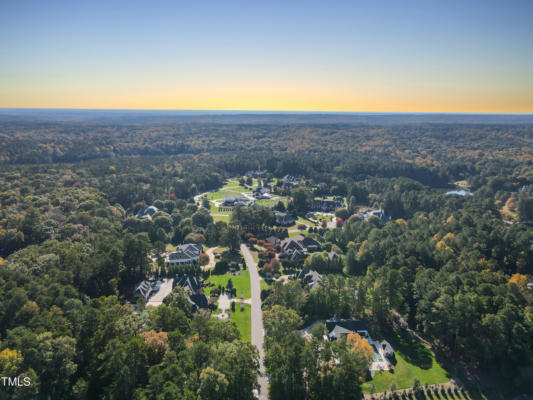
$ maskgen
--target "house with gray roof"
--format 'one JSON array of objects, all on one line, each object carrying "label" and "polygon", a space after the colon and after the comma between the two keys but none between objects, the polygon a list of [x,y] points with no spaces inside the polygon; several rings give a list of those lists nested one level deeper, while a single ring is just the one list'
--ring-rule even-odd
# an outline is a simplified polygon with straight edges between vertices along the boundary
[{"label": "house with gray roof", "polygon": [[250,200],[238,195],[226,195],[228,194],[224,195],[223,196],[222,206],[226,207],[241,206],[247,206],[251,203]]},{"label": "house with gray roof", "polygon": [[166,258],[166,262],[170,264],[174,264],[189,263],[198,262],[199,256],[202,252],[202,245],[198,244],[191,243],[177,246],[176,251],[168,254]]},{"label": "house with gray roof", "polygon": [[287,238],[280,242],[280,255],[282,258],[286,258],[292,261],[297,261],[306,258],[309,253],[319,251],[320,249],[320,245],[317,241],[312,238],[307,236],[298,235],[296,236]]},{"label": "house with gray roof", "polygon": [[148,206],[148,207],[140,211],[139,212],[136,216],[136,218],[141,219],[152,219],[152,216],[156,213],[160,211],[158,208],[152,205],[153,206]]},{"label": "house with gray roof", "polygon": [[297,279],[301,280],[303,284],[307,285],[311,288],[315,287],[315,286],[319,285],[322,280],[322,275],[320,274],[316,271],[305,268],[297,275]]},{"label": "house with gray roof", "polygon": [[151,294],[152,294],[153,290],[152,284],[147,280],[144,280],[138,284],[135,288],[134,290],[133,297],[135,300],[141,297],[147,301]]}]

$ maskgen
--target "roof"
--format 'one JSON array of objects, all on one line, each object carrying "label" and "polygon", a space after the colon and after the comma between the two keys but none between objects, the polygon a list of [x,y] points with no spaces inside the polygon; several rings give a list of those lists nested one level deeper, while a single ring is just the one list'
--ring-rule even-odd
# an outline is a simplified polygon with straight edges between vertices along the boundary
[{"label": "roof", "polygon": [[178,277],[176,281],[176,286],[179,286],[190,290],[191,293],[197,293],[201,286],[199,279],[194,276],[190,275],[186,275],[179,278]]},{"label": "roof", "polygon": [[138,284],[135,288],[133,296],[138,298],[139,297],[143,297],[146,299],[149,297],[152,291],[152,286],[150,282],[146,280],[144,280]]},{"label": "roof", "polygon": [[390,343],[385,340],[384,340],[380,342],[381,347],[385,354],[392,353],[394,353],[394,350],[390,344]]},{"label": "roof", "polygon": [[281,240],[278,238],[274,236],[271,236],[266,239],[266,242],[273,244],[279,244]]},{"label": "roof", "polygon": [[223,195],[223,203],[227,203],[225,204],[232,203],[237,203],[243,205],[247,205],[251,202],[249,200],[241,196],[237,195]]},{"label": "roof", "polygon": [[142,219],[151,219],[152,216],[160,210],[157,207],[153,206],[149,206],[143,210],[139,211],[138,215],[137,213],[137,218]]},{"label": "roof", "polygon": [[354,333],[363,332],[363,331],[368,332],[367,324],[364,321],[355,319],[349,320],[345,320],[331,319],[324,322],[331,338],[338,338],[340,334]]},{"label": "roof", "polygon": [[193,259],[198,257],[202,251],[202,246],[199,244],[186,244],[177,246],[177,251],[169,254],[169,260],[184,260]]},{"label": "roof", "polygon": [[308,285],[312,288],[319,284],[322,280],[322,275],[320,274],[316,271],[307,269],[303,269],[298,275],[297,278],[302,280],[303,283]]},{"label": "roof", "polygon": [[276,215],[276,222],[280,224],[291,224],[295,221],[294,220],[290,213],[286,212],[288,213],[281,213]]},{"label": "roof", "polygon": [[203,294],[192,294],[187,297],[187,299],[192,306],[193,304],[193,307],[200,308],[207,308],[209,303],[207,297]]}]

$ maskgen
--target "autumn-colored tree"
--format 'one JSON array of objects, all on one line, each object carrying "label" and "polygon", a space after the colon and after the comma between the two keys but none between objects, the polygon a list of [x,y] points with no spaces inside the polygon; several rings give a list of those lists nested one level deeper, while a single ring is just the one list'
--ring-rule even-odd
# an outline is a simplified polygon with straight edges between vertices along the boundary
[{"label": "autumn-colored tree", "polygon": [[21,352],[17,350],[13,350],[6,348],[0,352],[0,376],[16,376],[22,363],[23,359]]},{"label": "autumn-colored tree", "polygon": [[161,361],[168,348],[168,336],[167,332],[156,332],[154,329],[149,331],[143,332],[140,334],[144,341],[150,351],[149,353],[149,357],[154,365],[155,364]]},{"label": "autumn-colored tree", "polygon": [[512,275],[508,282],[510,284],[514,284],[520,288],[521,290],[525,290],[527,287],[527,278],[526,276],[522,274],[517,273]]},{"label": "autumn-colored tree", "polygon": [[208,254],[203,253],[199,255],[199,264],[200,266],[204,266],[208,264],[209,264],[210,258]]},{"label": "autumn-colored tree", "polygon": [[374,351],[372,347],[366,339],[361,337],[358,333],[351,333],[347,335],[346,341],[348,348],[352,351],[358,352],[363,359],[370,365],[370,363],[373,359]]}]

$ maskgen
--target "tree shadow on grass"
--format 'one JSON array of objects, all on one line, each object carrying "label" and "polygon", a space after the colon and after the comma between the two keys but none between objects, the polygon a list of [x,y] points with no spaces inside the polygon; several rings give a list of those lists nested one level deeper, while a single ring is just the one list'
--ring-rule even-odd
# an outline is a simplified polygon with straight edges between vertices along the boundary
[{"label": "tree shadow on grass", "polygon": [[405,330],[400,329],[395,331],[391,330],[385,332],[387,340],[389,341],[395,351],[401,353],[402,357],[409,363],[423,369],[431,369],[433,362],[433,357],[430,349],[428,348],[415,337]]}]

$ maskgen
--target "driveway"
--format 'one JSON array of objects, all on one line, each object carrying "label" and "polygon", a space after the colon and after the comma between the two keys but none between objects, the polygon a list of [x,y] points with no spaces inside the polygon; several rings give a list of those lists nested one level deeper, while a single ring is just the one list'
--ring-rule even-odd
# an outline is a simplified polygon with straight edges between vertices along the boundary
[{"label": "driveway", "polygon": [[260,393],[257,397],[261,400],[268,400],[268,382],[265,376],[263,340],[264,335],[262,317],[260,290],[260,279],[257,268],[257,265],[252,256],[247,246],[241,243],[241,250],[244,256],[250,274],[251,290],[251,336],[252,344],[256,346],[259,352],[260,360],[260,368],[261,376],[258,377],[258,381],[260,386]]},{"label": "driveway", "polygon": [[171,279],[164,279],[161,285],[159,290],[153,295],[150,297],[146,305],[149,306],[157,306],[161,305],[164,299],[169,295],[172,290],[173,282],[174,278],[169,278]]}]

